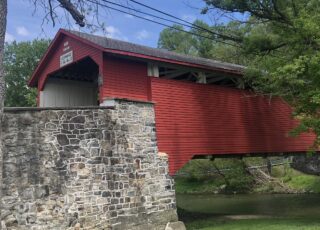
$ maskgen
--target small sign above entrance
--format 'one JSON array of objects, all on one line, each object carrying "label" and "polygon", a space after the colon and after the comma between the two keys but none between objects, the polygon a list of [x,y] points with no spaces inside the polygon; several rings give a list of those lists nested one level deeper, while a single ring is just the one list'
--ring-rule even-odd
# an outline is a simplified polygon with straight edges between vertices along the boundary
[{"label": "small sign above entrance", "polygon": [[60,56],[60,67],[64,66],[72,62],[73,62],[73,52],[72,50]]}]

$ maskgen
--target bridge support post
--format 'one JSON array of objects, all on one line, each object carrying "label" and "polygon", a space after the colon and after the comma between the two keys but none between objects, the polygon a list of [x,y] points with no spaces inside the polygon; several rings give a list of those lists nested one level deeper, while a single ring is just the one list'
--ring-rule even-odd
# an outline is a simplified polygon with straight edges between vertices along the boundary
[{"label": "bridge support post", "polygon": [[128,229],[135,230],[148,229],[159,230],[170,229],[168,223],[177,222],[176,201],[173,180],[169,175],[167,158],[158,156],[153,104],[148,103],[114,100],[114,108],[43,108],[11,109],[5,111],[5,120],[2,127],[3,139],[3,182],[2,213],[1,218],[5,228],[24,229],[68,229],[72,230],[87,229],[110,229],[119,230]]}]

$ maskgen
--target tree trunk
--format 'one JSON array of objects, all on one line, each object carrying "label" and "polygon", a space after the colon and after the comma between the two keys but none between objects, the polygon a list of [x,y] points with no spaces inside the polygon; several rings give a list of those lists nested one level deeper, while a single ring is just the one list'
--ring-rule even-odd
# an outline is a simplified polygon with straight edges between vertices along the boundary
[{"label": "tree trunk", "polygon": [[[7,20],[7,0],[0,0],[0,215],[1,217],[2,197],[2,191],[3,185],[2,181],[3,163],[2,142],[2,135],[1,130],[3,114],[4,99],[5,93],[5,89],[4,68],[3,62],[4,54],[4,48],[5,36]],[[2,229],[2,220],[0,220],[0,229]]]}]

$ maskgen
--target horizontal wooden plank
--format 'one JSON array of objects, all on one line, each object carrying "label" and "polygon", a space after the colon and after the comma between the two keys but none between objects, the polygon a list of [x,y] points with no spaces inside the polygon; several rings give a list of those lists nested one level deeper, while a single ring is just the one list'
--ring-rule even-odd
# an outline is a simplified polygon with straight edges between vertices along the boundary
[{"label": "horizontal wooden plank", "polygon": [[155,78],[152,78],[152,99],[155,103],[156,124],[158,144],[158,150],[169,153],[170,173],[173,174],[186,163],[195,155],[228,154],[268,153],[285,152],[302,152],[307,150],[311,145],[315,137],[312,133],[301,135],[295,138],[289,136],[289,132],[298,125],[298,121],[292,120],[291,115],[292,111],[290,107],[279,98],[270,99],[265,97],[259,96],[247,91],[218,86],[189,83],[178,81]]}]

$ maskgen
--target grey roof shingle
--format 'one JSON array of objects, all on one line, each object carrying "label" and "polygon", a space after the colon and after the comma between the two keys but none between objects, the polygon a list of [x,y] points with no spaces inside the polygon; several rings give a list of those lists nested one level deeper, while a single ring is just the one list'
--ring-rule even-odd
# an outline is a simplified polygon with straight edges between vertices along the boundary
[{"label": "grey roof shingle", "polygon": [[104,48],[135,53],[140,54],[166,59],[184,62],[195,64],[210,68],[217,69],[225,70],[229,72],[242,73],[244,69],[244,66],[228,63],[223,62],[210,59],[203,58],[180,54],[162,49],[149,47],[132,43],[127,42],[109,38],[90,34],[76,31],[66,30],[69,32],[84,39],[88,40]]}]

